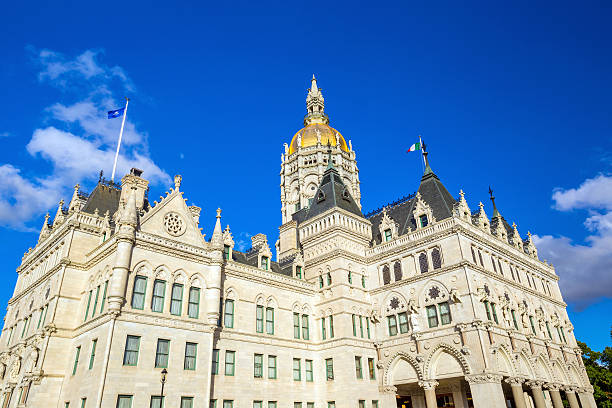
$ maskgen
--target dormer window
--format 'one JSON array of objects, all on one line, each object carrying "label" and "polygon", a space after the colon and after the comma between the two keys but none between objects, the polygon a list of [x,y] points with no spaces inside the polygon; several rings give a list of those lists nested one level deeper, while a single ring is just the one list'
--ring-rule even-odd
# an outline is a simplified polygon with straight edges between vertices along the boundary
[{"label": "dormer window", "polygon": [[295,212],[299,211],[301,208],[299,200],[295,205]]},{"label": "dormer window", "polygon": [[388,229],[384,231],[385,242],[391,241],[392,235],[391,229]]},{"label": "dormer window", "polygon": [[269,269],[269,261],[268,257],[264,256],[262,256],[261,259],[261,265],[262,269],[267,270]]},{"label": "dormer window", "polygon": [[424,214],[419,217],[419,219],[420,227],[422,228],[427,226],[428,224],[428,218],[426,214]]},{"label": "dormer window", "polygon": [[230,258],[230,246],[228,245],[224,245],[223,253],[223,257],[225,260],[229,260]]}]

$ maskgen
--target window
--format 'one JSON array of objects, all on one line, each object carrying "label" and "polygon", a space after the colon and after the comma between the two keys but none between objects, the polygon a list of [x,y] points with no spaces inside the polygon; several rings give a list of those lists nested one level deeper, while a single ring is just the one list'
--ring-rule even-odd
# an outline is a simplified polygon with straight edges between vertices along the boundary
[{"label": "window", "polygon": [[491,261],[493,268],[494,272],[497,273],[497,269],[495,260],[493,256],[491,254]]},{"label": "window", "polygon": [[116,408],[131,408],[132,406],[132,395],[118,395]]},{"label": "window", "polygon": [[147,278],[144,276],[136,275],[134,281],[134,285],[131,304],[132,308],[141,310],[144,308],[144,304],[146,289]]},{"label": "window", "polygon": [[263,333],[264,319],[264,307],[261,305],[257,305],[256,308],[256,332],[259,333]]},{"label": "window", "polygon": [[383,268],[382,272],[383,274],[383,284],[385,284],[385,285],[390,283],[390,269],[388,265],[384,265]]},{"label": "window", "polygon": [[293,380],[296,381],[301,381],[301,360],[299,359],[294,358],[293,361]]},{"label": "window", "polygon": [[274,334],[274,308],[270,307],[266,308],[266,333],[272,335]]},{"label": "window", "polygon": [[[100,306],[100,313],[102,313],[104,309],[106,299],[108,284],[108,280],[107,280],[104,285],[103,295],[102,298]],[[46,317],[46,313],[47,307],[45,307],[45,315]],[[43,322],[44,324],[44,320],[43,318]]]},{"label": "window", "polygon": [[324,284],[323,276],[321,274],[319,277],[319,287],[322,288],[323,288]]},{"label": "window", "polygon": [[89,291],[88,299],[87,303],[86,312],[84,317],[84,321],[86,321],[89,313],[90,306],[92,294],[92,291]]},{"label": "window", "polygon": [[489,306],[489,302],[485,300],[486,301],[483,301],[485,307],[486,315],[488,320],[491,320],[491,316]]},{"label": "window", "polygon": [[331,358],[329,358],[325,360],[326,374],[326,379],[328,380],[332,380],[334,379],[333,366],[333,359]]},{"label": "window", "polygon": [[98,284],[96,291],[96,293],[93,307],[91,317],[93,318],[95,315],[98,302],[100,290],[100,286]]},{"label": "window", "polygon": [[513,319],[513,324],[516,330],[518,330],[518,326],[516,318],[516,313],[514,309],[512,311],[511,309],[512,321]]},{"label": "window", "polygon": [[391,241],[392,237],[391,229],[386,229],[384,232],[385,242]]},{"label": "window", "polygon": [[495,303],[491,302],[490,304],[491,308],[491,313],[492,311],[493,318],[496,324],[499,324],[498,318],[496,312]]},{"label": "window", "polygon": [[372,408],[378,408],[379,406],[378,400],[372,400]]},{"label": "window", "polygon": [[29,323],[29,317],[23,321],[23,323],[21,337],[22,338],[23,338],[27,331],[28,321]]},{"label": "window", "polygon": [[353,336],[357,337],[356,321],[356,317],[353,313],[352,316],[352,322]]},{"label": "window", "polygon": [[366,321],[367,335],[368,339],[372,338],[370,336],[370,318],[368,317],[366,317]]},{"label": "window", "polygon": [[363,379],[362,361],[360,356],[355,356],[355,360],[356,378],[359,379]]},{"label": "window", "polygon": [[395,281],[399,281],[402,280],[402,270],[401,263],[398,261],[397,260],[394,264],[394,277]]},{"label": "window", "polygon": [[223,254],[223,259],[226,260],[230,260],[230,246],[228,245],[224,245]]},{"label": "window", "polygon": [[480,262],[480,265],[484,267],[484,264],[481,251],[479,250],[478,249],[478,254]]},{"label": "window", "polygon": [[329,408],[336,408],[335,401],[328,401],[327,405],[328,407]]},{"label": "window", "polygon": [[263,355],[261,354],[254,354],[254,378],[263,378]]},{"label": "window", "polygon": [[217,408],[217,400],[215,399],[211,399],[209,403],[209,408]]},{"label": "window", "polygon": [[37,329],[39,329],[41,325],[43,316],[46,308],[48,306],[44,306],[43,309],[40,310],[39,317],[37,325]]},{"label": "window", "polygon": [[184,363],[184,370],[196,370],[197,347],[197,343],[186,342],[185,350]]},{"label": "window", "polygon": [[313,380],[313,361],[311,360],[305,360],[305,371],[306,381],[308,382],[312,382]]},{"label": "window", "polygon": [[375,376],[374,359],[372,358],[368,358],[368,366],[369,376],[370,380],[375,380]]},{"label": "window", "polygon": [[560,327],[560,331],[562,336],[563,343],[567,343],[563,328],[564,327]]},{"label": "window", "polygon": [[125,348],[123,361],[123,365],[133,366],[137,365],[138,359],[139,350],[140,336],[136,336],[128,335],[126,339],[126,344]]},{"label": "window", "polygon": [[277,401],[268,401],[268,408],[277,408]]},{"label": "window", "polygon": [[181,397],[181,403],[180,408],[193,408],[193,397]]},{"label": "window", "polygon": [[188,306],[188,317],[193,318],[198,318],[199,316],[200,291],[200,288],[194,287],[190,287],[189,293]]},{"label": "window", "polygon": [[212,356],[212,366],[211,373],[216,376],[219,372],[219,349],[213,349]]},{"label": "window", "polygon": [[233,408],[233,400],[223,400],[223,408]]},{"label": "window", "polygon": [[88,369],[92,369],[94,364],[96,349],[97,343],[97,339],[94,339],[92,342],[89,364]]},{"label": "window", "polygon": [[300,266],[296,266],[296,276],[298,279],[302,279],[302,267]]},{"label": "window", "polygon": [[501,262],[498,258],[497,262],[498,260],[498,266],[499,272],[503,277],[504,275]]},{"label": "window", "polygon": [[81,348],[81,346],[77,346],[76,349],[75,357],[73,366],[72,375],[75,375],[77,370],[78,364]]},{"label": "window", "polygon": [[174,315],[181,315],[182,309],[183,285],[181,284],[174,283],[172,286],[171,300],[170,313]]},{"label": "window", "polygon": [[399,329],[400,333],[407,333],[408,331],[408,324],[407,313],[403,312],[398,314],[399,325]]},{"label": "window", "polygon": [[334,332],[333,319],[333,315],[330,315],[329,318],[329,337],[332,338],[334,337]]},{"label": "window", "polygon": [[157,344],[155,360],[155,368],[167,368],[168,366],[169,346],[170,340],[162,339],[158,339]]},{"label": "window", "polygon": [[294,408],[302,408],[302,402],[294,402]]},{"label": "window", "polygon": [[431,253],[433,269],[437,269],[441,268],[441,253],[439,249],[438,248],[434,248]]},{"label": "window", "polygon": [[552,339],[552,334],[550,328],[549,323],[547,320],[545,323],[549,338]]},{"label": "window", "polygon": [[362,275],[361,278],[361,283],[363,288],[366,288],[366,280],[364,275]]},{"label": "window", "polygon": [[226,351],[225,356],[225,375],[228,376],[234,376],[235,368],[235,352],[233,351]]},{"label": "window", "polygon": [[309,316],[307,315],[302,315],[302,336],[303,340],[309,340]]},{"label": "window", "polygon": [[450,324],[451,322],[451,315],[449,306],[448,302],[443,302],[438,305],[439,309],[440,319],[442,325]]},{"label": "window", "polygon": [[326,324],[324,316],[322,319],[321,317],[321,330],[322,340],[325,340],[326,338]]},{"label": "window", "polygon": [[331,274],[329,271],[327,274],[327,284],[328,286],[332,284],[332,279]]},{"label": "window", "polygon": [[153,312],[163,312],[165,295],[166,283],[164,280],[160,280],[156,279],[154,282],[152,299],[151,308]]},{"label": "window", "polygon": [[424,252],[419,255],[419,259],[420,271],[422,273],[427,273],[429,267],[426,252],[425,254]]},{"label": "window", "polygon": [[532,331],[534,335],[537,335],[537,332],[536,332],[534,320],[532,315],[530,315],[529,318],[530,323]]},{"label": "window", "polygon": [[160,396],[151,396],[150,407],[151,408],[163,408],[164,406],[164,397]]},{"label": "window", "polygon": [[477,264],[477,262],[474,249],[475,248],[471,247],[471,252],[474,265],[475,264]]},{"label": "window", "polygon": [[87,407],[86,406],[86,400],[88,399],[84,398],[81,398],[81,403],[80,407],[83,408]]},{"label": "window", "polygon": [[263,256],[261,258],[261,265],[262,269],[267,270],[269,269],[269,261],[267,257]]},{"label": "window", "polygon": [[276,379],[277,377],[277,357],[275,356],[268,356],[268,378],[271,379]]},{"label": "window", "polygon": [[419,216],[419,220],[421,228],[422,227],[426,227],[428,224],[428,219],[426,214]]},{"label": "window", "polygon": [[351,284],[352,284],[352,274],[349,270],[348,275],[348,283]]},{"label": "window", "polygon": [[230,299],[226,299],[225,301],[224,314],[224,326],[227,328],[233,328],[234,322],[234,301]]},{"label": "window", "polygon": [[397,324],[396,316],[394,315],[390,315],[392,316],[388,316],[388,320],[389,334],[390,336],[394,336],[397,335],[398,331]]},{"label": "window", "polygon": [[363,325],[363,317],[361,316],[359,316],[360,333],[361,338],[365,337],[364,336]]},{"label": "window", "polygon": [[438,325],[438,318],[437,314],[436,305],[431,305],[426,307],[426,311],[427,315],[429,328],[437,327]]},{"label": "window", "polygon": [[314,402],[307,402],[306,408],[314,408]]},{"label": "window", "polygon": [[259,400],[257,401],[253,401],[253,408],[263,408],[263,402]]},{"label": "window", "polygon": [[300,337],[300,317],[299,313],[293,313],[293,319],[294,337],[295,339],[299,339]]},{"label": "window", "polygon": [[359,400],[358,403],[358,407],[361,408],[365,408],[365,400]]}]

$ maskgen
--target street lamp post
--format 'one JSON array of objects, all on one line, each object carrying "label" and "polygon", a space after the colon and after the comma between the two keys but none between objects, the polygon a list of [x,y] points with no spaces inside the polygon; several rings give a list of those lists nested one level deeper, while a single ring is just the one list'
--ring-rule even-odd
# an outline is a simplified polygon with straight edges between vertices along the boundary
[{"label": "street lamp post", "polygon": [[163,407],[164,391],[164,386],[166,382],[166,377],[168,372],[166,368],[163,368],[161,372],[161,395],[160,408]]}]

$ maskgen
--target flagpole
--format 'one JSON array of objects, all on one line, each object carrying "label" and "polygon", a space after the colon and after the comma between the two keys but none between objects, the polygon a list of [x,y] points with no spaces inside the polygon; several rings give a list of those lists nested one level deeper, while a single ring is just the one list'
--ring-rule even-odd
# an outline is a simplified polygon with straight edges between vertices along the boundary
[{"label": "flagpole", "polygon": [[419,142],[422,158],[422,167],[424,172],[425,166],[425,160],[423,154],[422,155],[423,150],[423,146],[421,138],[421,135],[419,135]]},{"label": "flagpole", "polygon": [[122,121],[118,143],[114,160],[113,168],[111,178],[111,182],[114,182],[114,179],[118,157],[119,152],[122,139],[122,136],[126,119],[129,100],[130,99],[126,97],[126,104],[124,109]]}]

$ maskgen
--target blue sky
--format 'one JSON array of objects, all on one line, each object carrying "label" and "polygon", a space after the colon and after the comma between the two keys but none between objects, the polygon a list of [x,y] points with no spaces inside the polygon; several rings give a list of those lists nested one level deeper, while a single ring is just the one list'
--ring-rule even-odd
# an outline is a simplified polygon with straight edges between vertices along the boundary
[{"label": "blue sky", "polygon": [[252,234],[262,232],[275,242],[280,222],[279,175],[282,147],[302,125],[308,82],[314,72],[323,91],[331,124],[352,141],[359,162],[363,210],[368,211],[417,190],[422,169],[417,155],[404,153],[421,133],[428,145],[432,167],[455,197],[462,188],[472,209],[482,200],[491,215],[487,189],[493,186],[500,211],[511,222],[516,222],[521,234],[536,233],[540,257],[551,260],[557,269],[578,337],[598,350],[610,344],[612,272],[612,152],[610,20],[611,6],[588,1],[577,4],[520,2],[509,4],[439,2],[427,5],[404,2],[372,4],[342,3],[233,2],[224,7],[217,4],[127,3],[114,7],[58,1],[44,5],[5,3],[0,20],[0,85],[0,217],[1,263],[6,283],[0,288],[0,303],[6,304],[11,295],[22,253],[35,244],[45,211],[55,212],[60,196],[69,200],[74,183],[90,192],[101,168],[109,175],[120,120],[106,121],[102,113],[121,106],[123,95],[131,98],[119,172],[124,172],[132,165],[141,166],[152,183],[152,199],[166,191],[174,174],[181,174],[188,201],[202,207],[201,225],[210,236],[216,207],[223,207],[223,223],[229,224],[237,241],[247,246]]}]

